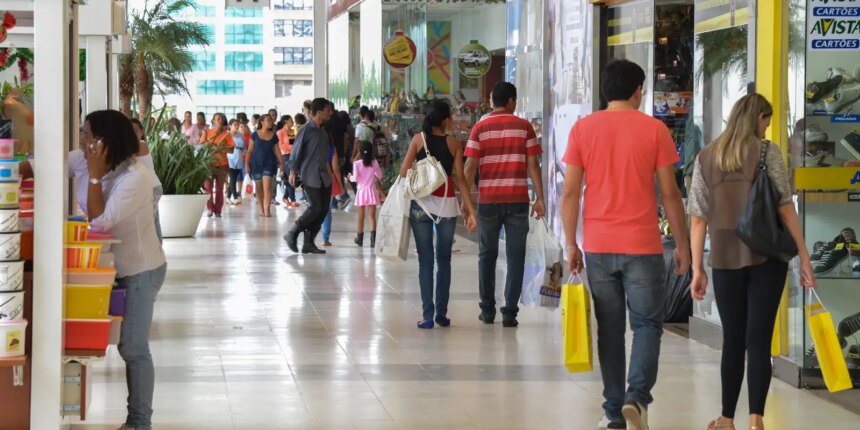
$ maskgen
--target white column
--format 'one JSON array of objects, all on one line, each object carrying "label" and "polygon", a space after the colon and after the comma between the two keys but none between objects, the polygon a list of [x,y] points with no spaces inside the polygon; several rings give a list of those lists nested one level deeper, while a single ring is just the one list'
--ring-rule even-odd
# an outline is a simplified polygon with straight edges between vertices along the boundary
[{"label": "white column", "polygon": [[328,0],[314,0],[314,50],[313,81],[314,97],[327,97],[328,80],[327,61],[327,32],[328,28],[327,14]]},{"label": "white column", "polygon": [[107,49],[107,38],[103,36],[86,36],[86,104],[83,111],[84,114],[99,110],[103,110],[108,108],[108,89],[110,82],[108,78]]},{"label": "white column", "polygon": [[69,53],[70,15],[74,13],[67,0],[34,1],[34,51],[39,58],[35,65],[34,75],[38,82],[35,86],[34,102],[35,124],[35,160],[33,166],[38,187],[35,197],[34,248],[34,280],[31,363],[32,363],[30,429],[59,429],[61,420],[61,364],[63,344],[63,253],[64,220],[67,209],[68,181],[66,173],[70,134],[68,124],[76,122],[70,114],[70,95],[75,86],[71,84],[71,74],[76,79],[77,71],[72,71]]}]

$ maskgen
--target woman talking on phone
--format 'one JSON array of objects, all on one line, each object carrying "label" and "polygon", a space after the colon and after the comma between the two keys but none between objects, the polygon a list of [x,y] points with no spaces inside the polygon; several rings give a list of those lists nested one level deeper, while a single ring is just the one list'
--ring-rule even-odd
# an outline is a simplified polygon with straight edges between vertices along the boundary
[{"label": "woman talking on phone", "polygon": [[77,204],[85,214],[93,231],[108,233],[121,242],[113,246],[118,287],[126,289],[126,312],[121,329],[119,352],[125,362],[128,393],[127,422],[119,429],[149,430],[152,426],[151,422],[154,385],[154,367],[149,347],[149,336],[156,296],[163,284],[166,272],[166,260],[157,235],[154,221],[152,183],[151,173],[136,159],[140,143],[128,118],[118,111],[104,110],[91,113],[86,117],[81,141],[82,149],[69,153],[69,174],[76,179]]},{"label": "woman talking on phone", "polygon": [[[714,293],[723,327],[723,345],[721,367],[722,395],[722,415],[707,426],[709,430],[734,429],[735,411],[744,377],[746,357],[749,398],[750,430],[764,430],[763,415],[771,378],[771,343],[776,315],[785,285],[788,268],[787,262],[758,254],[748,247],[735,232],[757,175],[765,174],[780,192],[778,216],[799,249],[801,282],[806,288],[815,288],[815,278],[793,201],[787,173],[779,147],[765,139],[765,132],[770,125],[773,111],[770,103],[760,94],[751,94],[741,98],[733,107],[725,130],[716,140],[701,151],[695,162],[688,208],[691,218],[691,233],[693,278],[690,292],[695,300],[702,301],[709,284],[703,260],[706,230],[711,238],[710,265],[713,270]],[[766,170],[759,170],[759,163],[763,157]]]}]

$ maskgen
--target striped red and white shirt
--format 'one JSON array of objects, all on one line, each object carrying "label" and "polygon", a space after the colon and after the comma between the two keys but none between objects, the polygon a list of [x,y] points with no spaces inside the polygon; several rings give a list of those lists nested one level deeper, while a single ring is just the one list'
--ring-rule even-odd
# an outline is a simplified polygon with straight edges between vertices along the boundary
[{"label": "striped red and white shirt", "polygon": [[464,156],[479,159],[479,193],[478,204],[529,203],[527,158],[541,155],[543,151],[532,126],[528,121],[511,114],[500,112],[494,112],[473,126]]}]

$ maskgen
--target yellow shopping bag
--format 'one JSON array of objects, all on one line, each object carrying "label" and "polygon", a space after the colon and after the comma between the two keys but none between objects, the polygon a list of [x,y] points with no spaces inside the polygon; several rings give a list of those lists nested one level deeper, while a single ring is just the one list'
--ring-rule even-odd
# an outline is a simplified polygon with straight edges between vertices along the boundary
[{"label": "yellow shopping bag", "polygon": [[[567,283],[563,285],[561,298],[562,306],[562,331],[564,350],[564,363],[568,371],[572,373],[592,371],[592,346],[590,321],[591,307],[589,291],[582,281],[578,276],[571,275]],[[573,282],[578,278],[579,282]]]},{"label": "yellow shopping bag", "polygon": [[[809,327],[820,368],[826,385],[830,392],[836,392],[851,389],[853,386],[830,312],[827,311],[814,289],[810,289],[806,309],[806,313]],[[813,303],[813,295],[818,303]]]}]

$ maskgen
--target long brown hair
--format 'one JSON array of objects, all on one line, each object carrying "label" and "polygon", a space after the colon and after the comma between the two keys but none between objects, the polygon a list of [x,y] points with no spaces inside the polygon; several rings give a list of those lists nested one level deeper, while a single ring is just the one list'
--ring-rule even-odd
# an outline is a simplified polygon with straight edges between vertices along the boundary
[{"label": "long brown hair", "polygon": [[743,164],[743,157],[746,144],[758,144],[764,136],[758,136],[759,120],[760,116],[769,117],[773,115],[773,109],[771,103],[760,94],[754,93],[745,96],[738,100],[733,107],[726,127],[722,134],[713,142],[715,154],[715,163],[718,169],[723,172],[733,172],[741,169]]}]

